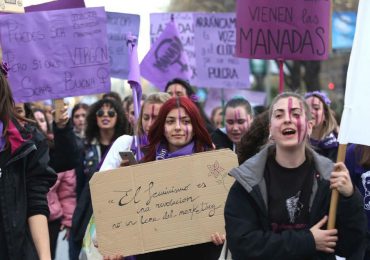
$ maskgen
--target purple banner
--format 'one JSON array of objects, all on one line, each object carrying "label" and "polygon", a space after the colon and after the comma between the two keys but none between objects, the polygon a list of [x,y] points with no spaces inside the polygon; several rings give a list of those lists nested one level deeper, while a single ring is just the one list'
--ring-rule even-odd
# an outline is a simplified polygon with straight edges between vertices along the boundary
[{"label": "purple banner", "polygon": [[140,69],[141,75],[153,84],[159,89],[163,91],[167,82],[177,77],[187,80],[190,78],[190,70],[185,51],[182,45],[177,28],[174,22],[169,22],[164,30],[144,58],[140,65]]},{"label": "purple banner", "polygon": [[25,7],[25,12],[45,11],[56,10],[67,9],[76,8],[80,8],[85,7],[85,5],[84,0],[57,0],[55,1],[54,1],[42,4]]},{"label": "purple banner", "polygon": [[9,79],[16,102],[24,102],[60,98],[71,96],[86,95],[110,91],[109,57],[106,28],[106,16],[104,8],[82,8],[73,9],[10,15],[0,17],[1,27],[1,37],[3,52],[3,60],[10,65]]},{"label": "purple banner", "polygon": [[[238,97],[242,97],[249,101],[252,107],[261,105],[265,105],[266,101],[266,93],[264,92],[252,91],[248,90],[234,89],[229,89],[226,91],[224,91],[224,99],[225,103],[233,98]],[[222,105],[222,90],[220,89],[209,89],[207,99],[204,108],[206,114],[210,116],[213,108],[217,107]]]},{"label": "purple banner", "polygon": [[129,71],[129,56],[127,42],[127,34],[130,33],[138,38],[140,22],[140,15],[117,13],[107,12],[107,25],[108,41],[110,57],[111,72],[111,76],[116,78],[127,79]]},{"label": "purple banner", "polygon": [[[190,83],[195,84],[197,74],[196,69],[195,51],[194,36],[194,20],[193,13],[187,12],[181,13],[173,13],[174,17],[174,21],[176,25],[179,35],[181,41],[184,49],[186,53],[190,70]],[[150,31],[151,45],[157,40],[159,36],[164,30],[167,24],[171,19],[172,13],[154,13],[150,15]]]},{"label": "purple banner", "polygon": [[249,60],[247,59],[234,57],[236,36],[236,20],[235,13],[194,13],[195,26],[194,30],[196,62],[197,66],[197,77],[196,84],[198,87],[221,88],[247,88],[250,86],[249,77]]},{"label": "purple banner", "polygon": [[330,33],[329,29],[331,5],[329,0],[281,0],[277,1],[265,0],[237,0],[237,32],[236,55],[240,57],[258,59],[323,60],[328,59]]}]

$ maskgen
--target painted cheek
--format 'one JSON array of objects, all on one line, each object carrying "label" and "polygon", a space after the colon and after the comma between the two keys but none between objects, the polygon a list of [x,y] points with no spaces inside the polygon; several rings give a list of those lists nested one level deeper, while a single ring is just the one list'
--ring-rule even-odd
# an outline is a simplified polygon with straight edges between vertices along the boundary
[{"label": "painted cheek", "polygon": [[242,126],[242,131],[244,132],[248,130],[249,128],[249,119],[247,116],[246,121]]},{"label": "painted cheek", "polygon": [[[306,121],[304,125],[303,123],[302,116],[299,116],[297,119],[297,123],[298,139],[298,143],[299,143],[303,142],[307,134],[308,122]],[[303,105],[300,101],[300,108],[302,112],[303,110]]]},{"label": "painted cheek", "polygon": [[311,101],[311,105],[312,109],[315,119],[315,125],[318,125],[319,123],[318,113],[317,110],[313,109],[314,106],[319,104],[315,103],[316,98],[312,98]]},{"label": "painted cheek", "polygon": [[189,134],[189,129],[188,125],[185,125],[185,140],[188,140]]},{"label": "painted cheek", "polygon": [[182,110],[178,109],[178,119],[176,123],[178,128],[180,128],[180,125],[181,121],[180,123],[181,119],[181,111]]}]

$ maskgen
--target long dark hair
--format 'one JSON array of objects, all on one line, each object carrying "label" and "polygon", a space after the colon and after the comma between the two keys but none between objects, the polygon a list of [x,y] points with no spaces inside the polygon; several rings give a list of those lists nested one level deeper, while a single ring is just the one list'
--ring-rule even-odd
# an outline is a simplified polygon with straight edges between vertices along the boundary
[{"label": "long dark hair", "polygon": [[370,168],[370,146],[360,145],[356,145],[355,149],[355,153],[356,153],[359,159],[359,163],[362,167],[366,168]]},{"label": "long dark hair", "polygon": [[18,115],[16,114],[14,108],[15,104],[10,86],[5,76],[1,71],[0,74],[0,119],[3,123],[4,129],[4,136],[8,127],[8,123],[9,119],[14,117]]},{"label": "long dark hair", "polygon": [[146,154],[142,161],[144,162],[153,161],[155,160],[156,152],[156,146],[162,142],[167,142],[166,138],[164,134],[164,128],[167,115],[170,111],[179,107],[182,107],[189,116],[190,117],[194,133],[193,139],[195,146],[195,152],[201,152],[212,149],[212,143],[211,138],[205,127],[204,121],[200,114],[198,109],[192,101],[186,97],[179,97],[175,98],[171,98],[164,103],[160,109],[157,120],[154,122],[149,131],[148,137],[149,141],[149,145],[145,147]]},{"label": "long dark hair", "polygon": [[254,118],[247,132],[242,137],[240,142],[237,146],[237,152],[239,164],[241,164],[248,159],[253,156],[260,151],[263,146],[268,142],[269,134],[269,112],[265,111]]},{"label": "long dark hair", "polygon": [[111,142],[114,142],[120,135],[127,134],[128,128],[128,122],[126,118],[121,105],[116,101],[112,99],[101,99],[90,106],[86,119],[87,126],[85,134],[87,143],[91,143],[93,139],[99,137],[99,128],[97,124],[96,112],[105,104],[109,104],[117,113],[117,121],[114,128],[114,134]]}]

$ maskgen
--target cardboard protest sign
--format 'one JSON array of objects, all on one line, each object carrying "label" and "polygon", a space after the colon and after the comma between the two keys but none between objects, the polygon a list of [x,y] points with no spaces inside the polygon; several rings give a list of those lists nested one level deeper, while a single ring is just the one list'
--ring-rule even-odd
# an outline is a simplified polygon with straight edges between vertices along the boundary
[{"label": "cardboard protest sign", "polygon": [[21,0],[0,0],[0,14],[1,12],[8,13],[24,13],[25,10],[24,9],[23,1]]},{"label": "cardboard protest sign", "polygon": [[250,86],[249,77],[249,60],[240,58],[234,57],[236,37],[236,20],[235,13],[194,13],[195,26],[194,31],[196,61],[197,67],[197,76],[196,85],[199,86],[213,88],[247,88]]},{"label": "cardboard protest sign", "polygon": [[228,191],[234,181],[228,174],[230,170],[238,165],[236,154],[229,149],[219,150],[152,162],[96,173],[90,181],[90,186],[99,247],[99,251],[104,255],[110,255],[120,253],[126,256],[202,243],[210,241],[210,235],[216,232],[224,233],[224,206]]},{"label": "cardboard protest sign", "polygon": [[114,77],[123,79],[127,79],[129,71],[129,59],[127,41],[127,34],[130,33],[138,38],[139,33],[140,19],[139,15],[119,13],[107,12],[107,28],[109,51],[110,54],[111,76]]},{"label": "cardboard protest sign", "polygon": [[301,0],[281,0],[277,1],[263,0],[237,0],[237,31],[236,54],[239,57],[258,59],[280,59],[303,60],[324,60],[328,58],[330,38],[330,23],[331,1],[325,0],[317,0],[313,1]]},{"label": "cardboard protest sign", "polygon": [[183,12],[181,13],[156,13],[150,14],[150,32],[151,44],[153,45],[160,35],[164,30],[171,19],[171,15],[174,15],[174,21],[179,34],[180,39],[183,47],[187,55],[188,65],[190,69],[190,82],[194,85],[197,76],[196,67],[195,53],[194,32],[194,20],[193,13],[187,12]]},{"label": "cardboard protest sign", "polygon": [[[34,3],[34,5],[26,6],[25,9],[26,12],[44,11],[57,10],[75,8],[81,8],[85,7],[85,5],[84,0],[67,0],[47,1],[42,1],[40,0],[39,3]],[[44,2],[45,3],[40,3],[40,2]]]},{"label": "cardboard protest sign", "polygon": [[1,25],[1,36],[3,52],[3,60],[10,65],[9,78],[15,100],[19,102],[25,102],[99,93],[108,92],[110,88],[109,61],[106,27],[106,15],[103,8],[82,8],[30,13],[0,17]]},{"label": "cardboard protest sign", "polygon": [[186,80],[190,79],[191,72],[188,65],[188,61],[185,50],[182,45],[176,25],[173,20],[166,25],[164,30],[154,43],[140,64],[140,71],[142,76],[153,84],[163,92],[167,83],[174,78],[181,78]]},{"label": "cardboard protest sign", "polygon": [[369,72],[370,62],[370,35],[368,32],[368,27],[370,23],[370,18],[369,14],[370,10],[370,1],[360,1],[358,9],[356,27],[352,50],[348,69],[346,86],[344,106],[338,139],[341,144],[355,143],[370,146],[370,137],[368,132],[370,127],[369,120],[369,113],[370,107],[369,103],[370,89],[370,76]]}]

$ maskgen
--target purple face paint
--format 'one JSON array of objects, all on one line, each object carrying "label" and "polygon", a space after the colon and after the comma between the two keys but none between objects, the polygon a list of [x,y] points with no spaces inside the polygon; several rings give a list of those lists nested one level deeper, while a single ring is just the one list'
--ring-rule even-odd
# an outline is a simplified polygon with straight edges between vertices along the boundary
[{"label": "purple face paint", "polygon": [[290,98],[288,98],[288,112],[290,123],[292,120],[292,106],[293,100],[290,96]]},{"label": "purple face paint", "polygon": [[[304,140],[302,139],[301,141],[301,137],[304,136],[306,136],[304,135],[306,134],[302,135],[302,115],[299,115],[297,118],[297,129],[298,139],[298,143],[300,143]],[[302,104],[300,101],[299,103],[301,111],[303,111],[302,108],[303,110]]]},{"label": "purple face paint", "polygon": [[234,128],[234,126],[236,126],[238,118],[238,113],[240,115],[238,112],[240,111],[234,110],[234,120],[231,128],[231,132]]},{"label": "purple face paint", "polygon": [[177,127],[180,128],[181,116],[181,111],[179,107],[178,109],[178,119],[176,123]]}]

